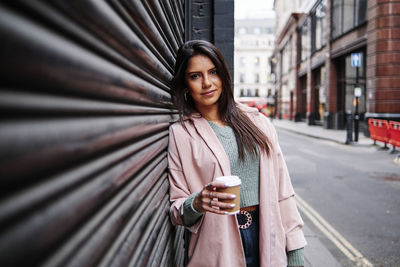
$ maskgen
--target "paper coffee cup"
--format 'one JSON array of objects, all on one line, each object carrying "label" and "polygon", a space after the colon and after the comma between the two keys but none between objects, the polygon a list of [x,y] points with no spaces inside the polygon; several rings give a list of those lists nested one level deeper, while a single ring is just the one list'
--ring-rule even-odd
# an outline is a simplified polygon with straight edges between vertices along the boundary
[{"label": "paper coffee cup", "polygon": [[241,181],[238,176],[220,176],[222,177],[218,177],[214,180],[224,182],[227,187],[225,188],[218,188],[217,191],[219,192],[232,194],[237,196],[236,197],[235,199],[225,200],[218,200],[222,202],[235,204],[235,208],[225,209],[223,210],[227,211],[229,215],[234,214],[235,214],[239,213],[240,209],[240,189]]}]

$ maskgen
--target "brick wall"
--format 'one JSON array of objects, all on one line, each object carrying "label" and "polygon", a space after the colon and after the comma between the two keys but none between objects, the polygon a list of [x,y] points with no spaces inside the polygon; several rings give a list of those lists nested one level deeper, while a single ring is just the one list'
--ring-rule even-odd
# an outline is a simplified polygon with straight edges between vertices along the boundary
[{"label": "brick wall", "polygon": [[374,0],[368,2],[368,22],[367,29],[368,33],[367,56],[367,112],[383,114],[388,113],[400,113],[400,1],[392,1]]}]

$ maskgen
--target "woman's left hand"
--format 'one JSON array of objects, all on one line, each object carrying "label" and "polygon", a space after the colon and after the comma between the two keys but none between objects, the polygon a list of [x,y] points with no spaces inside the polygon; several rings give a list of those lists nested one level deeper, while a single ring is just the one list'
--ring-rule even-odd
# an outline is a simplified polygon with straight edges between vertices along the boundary
[{"label": "woman's left hand", "polygon": [[231,194],[219,192],[216,190],[219,188],[227,188],[223,182],[214,181],[203,187],[203,188],[196,196],[194,199],[193,204],[194,209],[201,213],[210,212],[218,214],[226,214],[227,212],[223,210],[233,208],[232,204],[226,203],[219,200],[230,200],[235,198],[236,196]]}]

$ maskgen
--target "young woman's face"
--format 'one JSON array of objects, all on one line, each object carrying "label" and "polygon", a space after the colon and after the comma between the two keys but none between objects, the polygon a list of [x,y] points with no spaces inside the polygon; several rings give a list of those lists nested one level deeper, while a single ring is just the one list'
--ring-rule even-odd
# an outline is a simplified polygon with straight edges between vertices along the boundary
[{"label": "young woman's face", "polygon": [[217,72],[217,70],[213,62],[206,56],[201,54],[192,57],[188,62],[185,78],[187,87],[196,105],[196,108],[200,111],[209,108],[213,106],[218,106],[218,100],[221,94],[222,90],[222,82]]}]

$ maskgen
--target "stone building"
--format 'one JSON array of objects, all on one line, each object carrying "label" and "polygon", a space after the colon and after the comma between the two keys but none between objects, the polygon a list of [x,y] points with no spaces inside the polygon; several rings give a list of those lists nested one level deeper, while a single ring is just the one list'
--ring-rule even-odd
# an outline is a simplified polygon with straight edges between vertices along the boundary
[{"label": "stone building", "polygon": [[269,61],[274,48],[274,21],[273,17],[268,19],[245,19],[235,20],[235,25],[234,80],[234,96],[239,97],[247,96],[266,97],[274,93],[274,91]]}]

